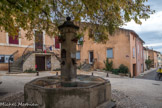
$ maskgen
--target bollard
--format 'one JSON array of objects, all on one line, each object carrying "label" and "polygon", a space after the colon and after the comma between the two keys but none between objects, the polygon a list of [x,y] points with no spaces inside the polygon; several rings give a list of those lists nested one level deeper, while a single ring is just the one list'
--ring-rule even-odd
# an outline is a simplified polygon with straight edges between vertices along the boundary
[{"label": "bollard", "polygon": [[56,76],[58,76],[58,72],[56,72]]},{"label": "bollard", "polygon": [[93,77],[93,73],[92,71],[92,75]]},{"label": "bollard", "polygon": [[36,76],[39,76],[39,72],[38,70]]},{"label": "bollard", "polygon": [[109,74],[107,73],[106,77],[109,77]]}]

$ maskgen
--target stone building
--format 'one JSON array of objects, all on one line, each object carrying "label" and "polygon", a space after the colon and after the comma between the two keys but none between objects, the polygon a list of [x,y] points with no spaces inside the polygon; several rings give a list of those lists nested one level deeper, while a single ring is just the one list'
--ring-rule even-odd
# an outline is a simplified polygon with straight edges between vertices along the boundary
[{"label": "stone building", "polygon": [[[3,32],[5,31],[0,32],[1,39],[0,40],[0,70],[5,70],[9,69],[12,71],[23,71],[31,69],[35,70],[37,67],[37,70],[41,71],[46,70],[53,70],[59,68],[60,68],[60,62],[58,61],[58,57],[60,54],[60,45],[57,37],[55,38],[50,37],[44,32],[39,32],[35,30],[34,31],[34,38],[30,41],[26,39],[25,34],[25,30],[24,32],[21,28],[19,31],[19,35],[14,37],[20,37],[18,38],[13,38],[8,34],[10,33]],[[112,36],[109,36],[109,40],[104,44],[100,43],[98,43],[88,38],[89,32],[88,28],[84,33],[83,44],[78,43],[76,56],[78,65],[86,63],[87,64],[92,64],[94,69],[101,69],[105,68],[104,60],[105,61],[107,57],[108,59],[113,61],[113,69],[117,68],[122,64],[123,64],[128,67],[132,77],[140,74],[144,70],[143,45],[144,42],[134,31],[125,29],[120,29],[115,32]],[[11,57],[10,64],[12,65],[8,66],[8,61],[9,57]]]},{"label": "stone building", "polygon": [[148,49],[148,58],[152,60],[152,65],[151,66],[152,68],[156,68],[159,67],[160,63],[159,61],[158,63],[158,58],[159,60],[158,55],[159,54],[161,53],[152,49]]},{"label": "stone building", "polygon": [[144,59],[144,68],[145,72],[147,69],[148,71],[147,66],[145,62],[147,60],[148,60],[149,57],[148,52],[148,48],[147,47],[143,47]]},{"label": "stone building", "polygon": [[[8,69],[13,72],[20,72],[28,70],[34,70],[36,69],[40,71],[48,70],[52,70],[60,67],[59,62],[56,57],[59,56],[60,52],[60,44],[58,43],[58,39],[57,37],[55,38],[48,36],[47,35],[45,32],[38,32],[37,30],[33,30],[34,34],[33,39],[29,41],[30,40],[27,40],[25,36],[26,32],[24,30],[20,29],[19,28],[18,35],[13,37],[8,33],[4,32],[5,31],[0,32],[0,70],[8,70]],[[10,57],[10,61],[9,59]]]},{"label": "stone building", "polygon": [[83,43],[82,45],[78,44],[77,47],[77,55],[76,53],[77,58],[77,62],[80,66],[81,65],[85,63],[88,64],[92,64],[94,69],[101,69],[105,68],[105,66],[104,62],[107,58],[111,61],[112,59],[113,63],[113,68],[119,68],[120,65],[123,64],[128,67],[132,77],[138,75],[145,70],[142,69],[144,68],[143,51],[143,44],[144,42],[134,31],[125,29],[120,29],[115,32],[114,35],[110,36],[109,35],[109,39],[105,44],[99,43],[98,43],[88,37],[89,33],[89,32],[88,28],[84,33]]},{"label": "stone building", "polygon": [[162,66],[161,61],[162,63],[161,58],[161,53],[159,52],[157,52],[157,63],[158,61],[157,66],[160,67]]}]

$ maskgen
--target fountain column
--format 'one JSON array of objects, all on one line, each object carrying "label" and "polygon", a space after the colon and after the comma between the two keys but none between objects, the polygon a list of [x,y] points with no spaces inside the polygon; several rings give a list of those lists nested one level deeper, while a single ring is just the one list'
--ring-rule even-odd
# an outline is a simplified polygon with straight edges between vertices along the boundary
[{"label": "fountain column", "polygon": [[76,78],[77,74],[76,72],[77,68],[76,61],[76,52],[77,36],[76,38],[77,33],[76,33],[79,28],[78,26],[74,25],[74,23],[72,22],[70,17],[66,17],[67,21],[64,22],[63,25],[59,26],[58,29],[60,30],[61,36],[59,36],[59,40],[61,43],[61,77],[62,81],[71,81]]}]

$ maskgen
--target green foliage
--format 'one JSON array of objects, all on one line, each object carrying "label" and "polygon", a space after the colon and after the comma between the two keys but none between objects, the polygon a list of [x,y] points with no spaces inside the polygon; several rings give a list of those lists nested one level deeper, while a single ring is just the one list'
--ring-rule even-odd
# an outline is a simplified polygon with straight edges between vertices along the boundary
[{"label": "green foliage", "polygon": [[118,75],[120,71],[118,70],[120,69],[113,69],[112,72],[112,74],[114,74]]},{"label": "green foliage", "polygon": [[122,73],[127,74],[128,72],[128,67],[123,64],[122,63],[119,67],[119,72]]},{"label": "green foliage", "polygon": [[[141,24],[140,18],[141,19],[145,19],[149,18],[149,14],[153,14],[154,12],[155,11],[151,10],[149,5],[146,5],[147,0],[0,0],[0,30],[4,30],[8,32],[14,36],[16,34],[16,30],[15,26],[20,27],[24,30],[27,31],[26,36],[28,39],[32,39],[33,35],[33,29],[36,29],[40,31],[45,30],[48,35],[51,36],[56,36],[58,33],[59,35],[57,27],[59,25],[65,21],[65,17],[70,16],[74,21],[75,22],[79,22],[83,21],[91,23],[90,27],[94,33],[100,31],[101,35],[98,35],[98,42],[100,42],[104,41],[108,39],[108,34],[112,34],[116,28],[123,25],[127,22],[134,20],[137,24]],[[94,38],[94,35],[92,35],[92,38]],[[80,25],[80,23],[77,24]],[[99,25],[101,26],[96,26]]]},{"label": "green foliage", "polygon": [[113,61],[110,61],[110,63],[108,57],[105,62],[104,60],[105,68],[105,70],[108,71],[112,71],[113,67]]},{"label": "green foliage", "polygon": [[149,68],[150,70],[151,65],[153,61],[150,59],[149,59],[145,60],[145,62],[148,70]]},{"label": "green foliage", "polygon": [[119,66],[119,69],[114,69],[113,68],[112,73],[118,75],[119,73],[126,74],[128,73],[128,67],[122,64]]},{"label": "green foliage", "polygon": [[27,73],[36,73],[38,71],[36,71],[31,68],[24,71]]}]

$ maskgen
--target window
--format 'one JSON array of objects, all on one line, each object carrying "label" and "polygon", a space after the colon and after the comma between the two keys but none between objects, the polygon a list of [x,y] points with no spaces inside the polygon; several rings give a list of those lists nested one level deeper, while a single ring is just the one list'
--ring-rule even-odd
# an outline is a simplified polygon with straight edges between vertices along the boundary
[{"label": "window", "polygon": [[[10,55],[0,55],[0,63],[8,63],[8,62]],[[14,62],[13,61],[13,55],[10,59],[10,63]]]},{"label": "window", "polygon": [[107,58],[113,58],[113,50],[114,49],[111,48],[107,49]]},{"label": "window", "polygon": [[135,48],[133,48],[133,58],[135,58]]},{"label": "window", "polygon": [[139,44],[137,48],[138,48],[138,55],[139,53]]},{"label": "window", "polygon": [[9,34],[9,44],[14,44],[18,45],[19,43],[19,31],[17,29],[17,34],[14,36],[13,36]]},{"label": "window", "polygon": [[94,37],[94,41],[97,42],[98,41],[100,36],[101,36],[101,33],[99,32],[95,32]]},{"label": "window", "polygon": [[59,39],[57,35],[55,38],[55,48],[58,49],[60,48]]},{"label": "window", "polygon": [[79,45],[82,45],[83,43],[83,37],[82,37],[78,40],[77,44]]},{"label": "window", "polygon": [[4,63],[5,61],[5,56],[4,55],[0,55],[0,63]]},{"label": "window", "polygon": [[80,51],[77,51],[76,54],[76,59],[79,60],[80,58]]}]

